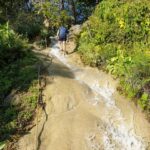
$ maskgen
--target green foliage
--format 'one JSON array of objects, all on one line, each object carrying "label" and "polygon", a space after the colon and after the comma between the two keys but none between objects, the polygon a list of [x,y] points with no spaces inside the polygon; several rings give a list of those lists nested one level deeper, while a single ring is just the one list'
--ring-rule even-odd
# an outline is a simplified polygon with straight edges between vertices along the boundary
[{"label": "green foliage", "polygon": [[60,2],[59,0],[55,0],[54,2],[47,1],[40,3],[35,3],[34,5],[35,9],[34,13],[39,16],[41,17],[38,17],[42,19],[42,26],[40,30],[39,37],[40,35],[40,40],[37,42],[39,46],[44,47],[49,46],[50,42],[50,36],[55,35],[59,26],[61,25],[68,26],[72,18],[68,13],[66,10],[60,10],[59,4],[60,6]]},{"label": "green foliage", "polygon": [[[12,85],[16,84],[14,78],[11,78],[17,73],[19,73],[17,69],[19,69],[19,60],[20,62],[22,58],[23,59],[26,54],[25,49],[28,49],[27,41],[23,39],[22,38],[22,37],[18,35],[9,27],[8,23],[5,25],[0,25],[0,62],[0,87],[1,85],[0,92],[0,99],[3,99],[5,96],[10,90],[12,86]],[[14,63],[15,62],[17,63]]]},{"label": "green foliage", "polygon": [[122,87],[129,97],[134,97],[139,98],[142,108],[147,109],[149,108],[149,100],[144,100],[142,95],[146,92],[149,96],[150,90],[150,52],[149,54],[150,48],[150,4],[148,0],[135,0],[131,1],[129,0],[125,1],[121,0],[114,0],[110,1],[106,0],[99,3],[93,14],[85,24],[84,24],[82,32],[79,39],[79,44],[78,50],[82,56],[85,63],[90,65],[99,66],[106,70],[115,76],[120,78]]},{"label": "green foliage", "polygon": [[43,20],[40,16],[36,16],[34,13],[30,13],[20,12],[15,20],[15,22],[13,24],[14,29],[16,32],[25,36],[29,39],[31,40],[40,34],[40,32],[42,28],[42,24]]},{"label": "green foliage", "polygon": [[22,38],[22,37],[18,35],[11,29],[10,28],[8,24],[8,23],[4,25],[0,25],[0,68],[2,68],[2,67],[7,65],[14,61],[16,61],[18,57],[22,57],[24,55],[24,51],[23,50],[28,48],[27,43],[27,41],[23,39]]},{"label": "green foliage", "polygon": [[20,95],[19,97],[19,101],[14,99],[10,104],[8,104],[0,109],[1,116],[0,117],[1,126],[0,133],[0,140],[5,140],[7,139],[18,130],[22,130],[22,128],[29,122],[32,117],[34,113],[37,103],[38,92],[37,85],[37,69],[35,65],[36,62],[37,64],[37,59],[31,52],[27,52],[29,53],[25,55],[23,59],[13,63],[2,70],[1,69],[0,80],[0,87],[1,85],[0,94],[0,105],[5,105],[5,101],[3,100],[5,96],[9,94],[11,90],[19,90],[20,92],[25,91],[25,93]]},{"label": "green foliage", "polygon": [[49,29],[45,27],[43,27],[40,32],[40,38],[41,38],[39,42],[38,40],[37,44],[40,46],[38,47],[45,47],[49,46],[49,45],[51,41],[50,42],[50,37],[53,33],[54,35],[54,31],[52,31]]},{"label": "green foliage", "polygon": [[[4,141],[10,138],[16,131],[20,130],[29,122],[32,117],[36,107],[37,103],[37,97],[38,93],[37,86],[37,69],[36,65],[38,61],[38,59],[29,49],[28,42],[18,35],[10,28],[8,23],[4,25],[0,25],[0,63],[0,99],[0,115],[1,113],[0,120],[1,127],[0,130],[0,141]],[[9,101],[5,98],[12,92],[10,91],[18,91],[21,93],[18,100],[14,98],[14,100]],[[15,103],[16,100],[16,105]]]},{"label": "green foliage", "polygon": [[107,61],[107,66],[106,68],[109,72],[110,73],[116,76],[116,77],[120,77],[125,76],[125,74],[128,70],[129,66],[130,68],[133,63],[133,61],[131,57],[132,56],[125,56],[124,51],[120,48],[122,47],[118,47],[117,51],[116,52],[116,56],[113,57]]},{"label": "green foliage", "polygon": [[61,10],[60,12],[59,6],[58,8],[59,2],[58,0],[54,0],[56,1],[54,2],[47,1],[43,3],[37,3],[35,6],[35,7],[37,14],[44,16],[42,17],[46,19],[47,19],[49,25],[47,25],[51,28],[55,28],[58,27],[62,24],[64,24],[64,25],[68,23],[69,22],[71,18],[68,14],[66,10]]},{"label": "green foliage", "polygon": [[[17,105],[11,105],[11,104],[1,109],[0,112],[2,114],[0,118],[1,125],[0,132],[0,140],[6,140],[10,138],[15,132],[19,130],[23,130],[23,129],[29,122],[33,116],[35,109],[37,105],[38,91],[37,84],[38,83],[33,81],[30,85],[29,89],[28,90],[25,94],[20,95],[19,101]],[[15,99],[14,100],[15,102]]]},{"label": "green foliage", "polygon": [[0,142],[0,150],[4,150],[3,149],[5,146],[6,145],[5,142]]},{"label": "green foliage", "polygon": [[14,1],[8,0],[6,1],[0,0],[0,12],[1,10],[0,19],[0,24],[1,22],[1,17],[3,21],[8,21],[8,17],[10,20],[10,15],[11,17],[12,18],[16,15],[17,15],[19,11],[23,9],[25,3],[24,2],[26,1],[22,0],[12,0]]},{"label": "green foliage", "polygon": [[[27,53],[29,54],[25,54],[25,55],[21,60],[21,58],[16,61],[17,62],[12,63],[7,66],[6,66],[1,70],[0,71],[0,87],[1,85],[0,94],[0,99],[3,99],[9,92],[13,87],[18,87],[24,83],[25,83],[23,87],[24,89],[27,84],[28,86],[28,83],[37,77],[37,70],[35,66],[33,65],[37,62],[37,58],[33,56],[33,53],[29,52]],[[22,88],[21,86],[20,88]]]},{"label": "green foliage", "polygon": [[139,101],[138,102],[140,106],[144,109],[149,105],[149,95],[147,93],[143,93]]}]

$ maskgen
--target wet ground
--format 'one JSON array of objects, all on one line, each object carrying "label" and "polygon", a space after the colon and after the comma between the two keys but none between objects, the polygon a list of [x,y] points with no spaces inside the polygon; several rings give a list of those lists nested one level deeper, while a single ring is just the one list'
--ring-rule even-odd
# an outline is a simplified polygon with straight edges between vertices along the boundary
[{"label": "wet ground", "polygon": [[53,82],[48,84],[45,91],[46,106],[45,113],[42,114],[37,126],[31,130],[31,132],[21,138],[18,144],[18,149],[35,150],[35,149],[42,150],[146,150],[150,141],[150,125],[145,118],[144,115],[132,102],[128,101],[116,91],[117,82],[109,75],[95,68],[88,67],[83,65],[78,55],[75,53],[65,56],[61,53],[57,43],[54,43],[53,47],[42,53],[46,55],[48,54],[54,57],[52,65],[48,67],[49,77],[53,77]]}]

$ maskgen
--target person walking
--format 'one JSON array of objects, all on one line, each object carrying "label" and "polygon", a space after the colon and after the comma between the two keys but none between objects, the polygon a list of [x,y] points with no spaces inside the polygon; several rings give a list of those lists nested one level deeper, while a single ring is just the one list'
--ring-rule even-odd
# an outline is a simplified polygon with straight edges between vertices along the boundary
[{"label": "person walking", "polygon": [[62,26],[58,29],[57,36],[57,37],[59,41],[60,49],[63,53],[64,51],[64,54],[67,54],[66,48],[66,44],[68,31],[66,27]]}]

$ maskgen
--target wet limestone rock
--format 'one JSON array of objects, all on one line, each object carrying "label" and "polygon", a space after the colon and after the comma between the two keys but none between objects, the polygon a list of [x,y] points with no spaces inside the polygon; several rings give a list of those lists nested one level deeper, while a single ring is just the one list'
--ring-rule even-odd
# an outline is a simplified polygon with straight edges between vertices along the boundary
[{"label": "wet limestone rock", "polygon": [[82,26],[80,25],[75,25],[71,27],[69,31],[68,40],[66,47],[66,48],[68,52],[69,53],[73,53],[75,50],[77,46],[77,41],[76,43],[77,38],[79,35],[82,29]]}]

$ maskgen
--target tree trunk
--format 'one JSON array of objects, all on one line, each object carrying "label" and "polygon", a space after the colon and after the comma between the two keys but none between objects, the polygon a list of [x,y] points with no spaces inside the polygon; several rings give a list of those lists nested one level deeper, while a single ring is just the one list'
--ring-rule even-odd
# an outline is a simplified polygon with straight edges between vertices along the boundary
[{"label": "tree trunk", "polygon": [[74,25],[77,21],[77,17],[76,8],[74,0],[70,0],[71,2],[71,8],[74,18]]}]

